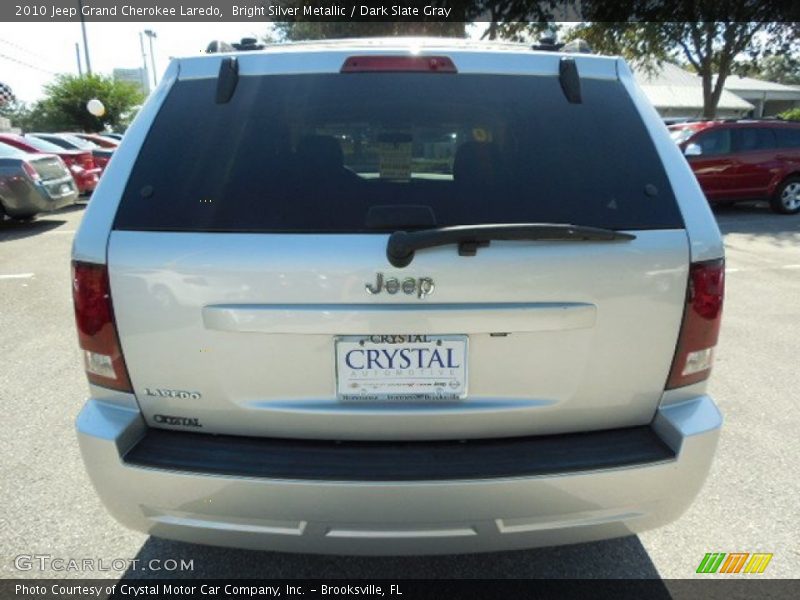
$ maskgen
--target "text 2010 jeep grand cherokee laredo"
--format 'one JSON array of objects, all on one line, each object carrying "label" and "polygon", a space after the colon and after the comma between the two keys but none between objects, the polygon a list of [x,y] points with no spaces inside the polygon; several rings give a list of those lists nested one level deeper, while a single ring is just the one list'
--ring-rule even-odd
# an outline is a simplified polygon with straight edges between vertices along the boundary
[{"label": "text 2010 jeep grand cherokee laredo", "polygon": [[485,551],[618,537],[665,524],[684,512],[705,481],[722,420],[705,387],[719,330],[723,291],[723,247],[716,223],[686,161],[619,58],[531,51],[528,47],[435,40],[366,40],[274,46],[264,51],[176,59],[126,135],[88,207],[74,246],[74,300],[91,395],[77,421],[81,452],[92,481],[108,510],[123,524],[156,536],[229,546],[324,553],[400,554]]}]

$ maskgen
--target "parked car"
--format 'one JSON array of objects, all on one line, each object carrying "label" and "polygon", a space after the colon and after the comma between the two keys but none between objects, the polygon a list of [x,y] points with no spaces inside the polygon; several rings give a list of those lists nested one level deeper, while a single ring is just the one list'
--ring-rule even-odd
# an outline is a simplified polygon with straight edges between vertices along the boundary
[{"label": "parked car", "polygon": [[52,211],[74,203],[78,194],[76,185],[72,176],[63,162],[58,156],[46,154],[30,154],[0,142],[0,217],[6,215],[12,219],[23,220],[28,219],[39,213]]},{"label": "parked car", "polygon": [[90,194],[97,185],[101,171],[95,164],[92,152],[83,150],[68,150],[45,140],[31,136],[25,136],[14,134],[0,133],[0,142],[12,146],[29,153],[47,153],[54,154],[60,157],[74,177],[80,195]]},{"label": "parked car", "polygon": [[32,133],[27,135],[45,140],[66,149],[88,151],[92,153],[96,166],[101,169],[101,174],[113,154],[113,150],[102,148],[94,143],[71,134],[53,133]]},{"label": "parked car", "polygon": [[355,554],[413,554],[484,551],[586,541],[635,533],[673,521],[690,505],[709,471],[721,426],[721,416],[706,388],[721,320],[724,266],[722,238],[697,181],[622,58],[532,51],[529,46],[396,38],[274,46],[262,51],[175,59],[127,133],[80,225],[73,248],[73,287],[77,327],[91,393],[76,423],[82,456],[94,487],[112,515],[129,527],[168,539],[273,550]]},{"label": "parked car", "polygon": [[99,133],[100,136],[119,141],[122,141],[123,137],[123,135],[118,133],[107,133],[103,132],[105,133]]},{"label": "parked car", "polygon": [[113,150],[117,148],[119,144],[118,140],[109,138],[105,136],[97,134],[73,133],[72,135],[89,142],[91,142],[100,147]]},{"label": "parked car", "polygon": [[773,211],[783,214],[795,214],[800,212],[800,123],[776,120],[731,120],[694,122],[670,127],[671,135],[684,152],[709,202],[713,204],[729,204],[741,201],[768,200]]}]

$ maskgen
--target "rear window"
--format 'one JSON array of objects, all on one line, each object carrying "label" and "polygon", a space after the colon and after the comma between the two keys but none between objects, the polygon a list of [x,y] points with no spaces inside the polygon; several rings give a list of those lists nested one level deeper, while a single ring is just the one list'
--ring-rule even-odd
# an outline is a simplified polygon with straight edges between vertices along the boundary
[{"label": "rear window", "polygon": [[27,157],[26,153],[21,150],[17,148],[0,141],[0,158],[15,158],[26,159]]},{"label": "rear window", "polygon": [[668,179],[638,113],[620,82],[583,79],[583,104],[568,104],[556,77],[409,73],[357,73],[353,74],[242,76],[229,103],[215,104],[216,79],[179,81],[170,91],[144,143],[123,194],[115,225],[117,229],[186,231],[351,232],[375,231],[367,226],[367,216],[372,206],[428,206],[439,226],[491,223],[562,222],[618,229],[679,228],[683,225]]},{"label": "rear window", "polygon": [[52,153],[58,153],[63,152],[64,148],[40,138],[30,136],[26,136],[21,141],[41,152]]}]

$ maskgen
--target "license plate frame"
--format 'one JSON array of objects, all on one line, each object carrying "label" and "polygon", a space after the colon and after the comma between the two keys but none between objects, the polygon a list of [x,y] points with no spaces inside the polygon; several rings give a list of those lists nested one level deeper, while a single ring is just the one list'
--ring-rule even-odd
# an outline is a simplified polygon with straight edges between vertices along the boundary
[{"label": "license plate frame", "polygon": [[[460,402],[467,396],[468,384],[469,337],[465,334],[432,335],[426,334],[406,335],[340,335],[334,337],[334,357],[336,396],[340,402]],[[369,366],[394,367],[366,369],[369,359]],[[377,350],[380,354],[367,354],[367,350]],[[400,368],[408,362],[412,365],[408,368]],[[363,351],[352,354],[348,355],[353,349]],[[439,350],[438,357],[434,357],[435,350]]]}]

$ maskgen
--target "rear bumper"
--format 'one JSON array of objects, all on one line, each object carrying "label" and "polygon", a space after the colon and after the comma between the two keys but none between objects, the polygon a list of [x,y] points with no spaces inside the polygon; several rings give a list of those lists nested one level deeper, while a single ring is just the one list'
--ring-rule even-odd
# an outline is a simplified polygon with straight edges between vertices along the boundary
[{"label": "rear bumper", "polygon": [[[410,554],[476,552],[580,542],[632,534],[668,523],[683,513],[700,489],[711,464],[722,419],[711,398],[704,396],[660,409],[651,426],[658,443],[634,462],[617,466],[572,462],[573,467],[552,473],[532,465],[527,476],[517,462],[506,475],[480,478],[459,469],[460,477],[448,479],[440,471],[415,480],[405,475],[392,482],[365,468],[363,480],[352,479],[353,469],[333,479],[331,473],[311,475],[300,467],[301,477],[290,478],[285,471],[250,472],[241,460],[239,470],[227,468],[209,472],[199,453],[181,457],[174,446],[153,443],[171,436],[150,436],[139,411],[89,399],[76,422],[82,455],[92,481],[109,512],[124,525],[153,535],[196,543],[285,551],[347,554]],[[301,466],[314,458],[299,453],[295,458]],[[242,448],[231,448],[234,459],[241,456]],[[216,447],[217,455],[224,454],[224,447]],[[445,453],[441,460],[456,460]],[[162,460],[150,460],[161,452]]]},{"label": "rear bumper", "polygon": [[[4,196],[3,208],[11,217],[27,217],[40,213],[53,211],[64,207],[73,204],[78,194],[74,181],[71,176],[45,183],[39,182],[35,183],[20,177],[16,178],[13,186],[9,186],[8,194]],[[62,186],[67,186],[63,191]]]}]

